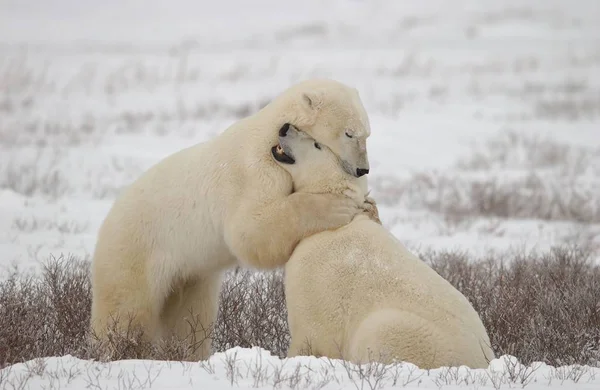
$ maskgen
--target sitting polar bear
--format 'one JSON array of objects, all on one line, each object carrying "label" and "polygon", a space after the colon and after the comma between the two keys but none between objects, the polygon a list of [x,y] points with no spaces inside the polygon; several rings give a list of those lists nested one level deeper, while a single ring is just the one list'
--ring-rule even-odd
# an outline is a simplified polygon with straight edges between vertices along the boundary
[{"label": "sitting polar bear", "polygon": [[[291,340],[288,357],[296,356],[307,349],[312,355],[342,358],[358,363],[374,360],[388,363],[395,359],[410,362],[422,368],[465,365],[474,368],[485,368],[494,356],[487,333],[477,313],[463,295],[425,263],[411,253],[386,229],[367,215],[358,215],[349,224],[334,231],[321,232],[304,239],[299,243],[285,267],[285,291]],[[286,132],[280,136],[280,144],[273,149],[273,157],[292,175],[296,192],[316,194],[328,193],[345,194],[361,200],[365,197],[366,181],[349,175],[341,169],[337,157],[325,146],[288,125]]]},{"label": "sitting polar bear", "polygon": [[[172,336],[189,338],[191,347],[195,347],[194,358],[205,359],[210,352],[210,341],[203,342],[216,317],[219,291],[224,270],[238,264],[264,269],[281,266],[287,261],[297,243],[304,237],[347,224],[361,210],[363,205],[339,194],[293,193],[292,177],[271,158],[271,147],[278,142],[278,131],[286,121],[300,126],[315,139],[331,148],[339,157],[346,172],[357,177],[369,173],[366,140],[370,133],[368,117],[356,90],[333,80],[310,80],[293,85],[257,113],[235,123],[215,138],[175,153],[156,164],[119,195],[100,228],[92,264],[92,300],[91,329],[100,341],[109,339],[109,328],[121,331],[131,326],[139,330],[152,342]],[[322,172],[306,172],[320,177]]]}]

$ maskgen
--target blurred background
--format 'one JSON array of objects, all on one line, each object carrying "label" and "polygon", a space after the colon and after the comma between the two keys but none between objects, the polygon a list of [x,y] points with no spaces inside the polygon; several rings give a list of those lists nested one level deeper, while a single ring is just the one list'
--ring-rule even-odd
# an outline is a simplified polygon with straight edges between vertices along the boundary
[{"label": "blurred background", "polygon": [[540,250],[567,243],[589,249],[598,258],[600,223],[600,4],[597,0],[464,1],[256,0],[184,1],[0,0],[0,270],[32,268],[50,254],[90,258],[98,228],[118,192],[154,163],[177,150],[214,137],[232,123],[258,110],[291,84],[312,77],[330,77],[357,88],[371,118],[372,135],[367,142],[371,164],[370,183],[383,222],[405,245],[417,252],[454,249],[479,254],[516,250]]}]

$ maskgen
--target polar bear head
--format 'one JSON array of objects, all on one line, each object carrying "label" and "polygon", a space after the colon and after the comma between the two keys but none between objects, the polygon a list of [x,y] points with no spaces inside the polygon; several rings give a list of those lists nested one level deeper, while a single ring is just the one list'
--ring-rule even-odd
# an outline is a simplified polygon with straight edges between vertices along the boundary
[{"label": "polar bear head", "polygon": [[279,143],[271,149],[272,156],[293,178],[294,192],[325,193],[337,193],[347,195],[360,202],[364,200],[367,190],[367,176],[357,177],[348,173],[344,167],[340,158],[331,149],[317,141],[304,132],[289,124],[285,124],[280,130]]},{"label": "polar bear head", "polygon": [[320,144],[325,145],[339,157],[344,170],[355,177],[359,177],[369,173],[369,162],[367,152],[366,141],[370,134],[370,125],[368,116],[360,98],[357,90],[334,80],[320,79],[313,79],[296,84],[284,92],[278,99],[277,110],[283,116],[285,121],[292,124],[306,133]]}]

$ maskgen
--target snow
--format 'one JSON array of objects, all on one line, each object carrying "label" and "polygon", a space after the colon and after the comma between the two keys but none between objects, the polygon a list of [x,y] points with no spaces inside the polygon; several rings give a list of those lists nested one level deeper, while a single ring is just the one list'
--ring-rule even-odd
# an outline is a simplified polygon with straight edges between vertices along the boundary
[{"label": "snow", "polygon": [[506,355],[492,361],[487,369],[470,369],[466,367],[446,367],[430,370],[423,370],[409,363],[399,363],[387,365],[373,363],[360,366],[339,360],[303,357],[280,359],[259,348],[246,349],[237,347],[214,355],[208,360],[203,362],[178,362],[131,360],[103,363],[80,360],[71,356],[46,358],[15,365],[0,371],[0,382],[19,389],[109,389],[193,389],[198,388],[215,390],[232,388],[241,389],[372,389],[410,388],[429,389],[475,389],[479,390],[521,388],[532,390],[541,389],[597,389],[600,384],[600,369],[586,366],[565,366],[556,368],[542,363],[533,363],[527,366],[521,364],[513,357]]},{"label": "snow", "polygon": [[[547,0],[486,2],[472,1],[329,1],[221,0],[217,2],[177,1],[5,0],[0,2],[0,278],[10,266],[33,271],[51,254],[90,258],[97,230],[119,190],[155,162],[180,149],[215,136],[240,117],[249,114],[294,82],[310,77],[332,77],[358,88],[371,119],[372,135],[367,143],[371,164],[370,181],[383,223],[412,250],[455,249],[477,253],[522,248],[541,251],[554,245],[577,242],[590,246],[600,262],[600,4],[595,0]],[[509,207],[501,214],[469,207],[471,183],[478,180],[509,186]],[[156,379],[174,388],[220,379],[196,365],[153,362],[167,374]],[[114,363],[115,367],[63,357],[48,360],[48,367],[75,367],[79,370],[100,370],[107,383],[118,386],[120,370],[141,369],[146,362]],[[537,198],[531,188],[517,188],[515,182],[534,173],[548,196]],[[538,370],[529,388],[547,387],[550,367]],[[441,183],[428,187],[431,177],[446,179],[445,195],[450,198],[436,205]],[[506,141],[508,132],[524,137],[538,137],[542,145]],[[463,212],[453,215],[450,195],[459,197]],[[30,377],[30,383],[40,385],[53,375]],[[488,164],[467,164],[480,154]],[[219,371],[224,370],[220,355],[212,360]],[[565,215],[554,204],[575,208]],[[16,365],[10,375],[24,372],[26,366]],[[78,377],[67,385],[76,388],[84,382]],[[341,370],[335,369],[340,381],[348,382]],[[334,380],[323,388],[342,387]],[[283,364],[274,358],[264,359],[275,365]],[[252,384],[241,379],[240,388]],[[554,198],[565,191],[565,200]]]}]

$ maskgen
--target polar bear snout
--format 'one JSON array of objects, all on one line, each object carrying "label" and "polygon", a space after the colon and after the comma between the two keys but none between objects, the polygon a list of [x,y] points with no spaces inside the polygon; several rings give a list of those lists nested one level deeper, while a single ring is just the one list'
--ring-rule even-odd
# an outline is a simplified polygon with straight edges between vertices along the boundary
[{"label": "polar bear snout", "polygon": [[289,129],[290,125],[289,123],[285,123],[280,129],[279,131],[279,135],[280,137],[284,137],[286,136]]},{"label": "polar bear snout", "polygon": [[306,139],[311,138],[305,133],[301,132],[298,128],[293,125],[289,123],[286,123],[280,128],[279,133],[280,142],[281,142],[283,138],[295,139],[298,138],[302,139]]},{"label": "polar bear snout", "polygon": [[356,171],[356,176],[359,177],[360,177],[369,173],[369,169],[357,168]]}]

